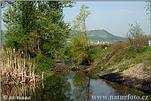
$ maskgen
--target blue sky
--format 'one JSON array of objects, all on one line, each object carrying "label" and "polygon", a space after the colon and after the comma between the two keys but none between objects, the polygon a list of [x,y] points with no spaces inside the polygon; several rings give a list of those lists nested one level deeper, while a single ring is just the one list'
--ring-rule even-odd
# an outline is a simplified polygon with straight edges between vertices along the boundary
[{"label": "blue sky", "polygon": [[140,24],[141,26],[141,27],[145,33],[145,34],[149,34],[150,30],[149,21],[149,15],[146,14],[146,11],[144,7],[148,4],[147,3],[143,1],[105,1],[107,2],[103,1],[79,1],[74,4],[74,7],[70,8],[64,8],[64,17],[66,22],[68,23],[72,23],[73,20],[76,15],[80,12],[80,8],[82,4],[84,4],[89,7],[89,9],[91,13],[88,17],[86,21],[87,27],[88,30],[101,29],[105,29],[115,35],[120,36],[125,36],[129,29],[129,24],[135,24],[136,22]]}]

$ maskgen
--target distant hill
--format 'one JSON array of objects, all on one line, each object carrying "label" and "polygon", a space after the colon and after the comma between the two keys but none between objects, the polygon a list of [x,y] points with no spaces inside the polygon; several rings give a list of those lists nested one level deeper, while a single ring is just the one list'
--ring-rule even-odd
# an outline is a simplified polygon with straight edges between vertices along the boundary
[{"label": "distant hill", "polygon": [[[125,40],[127,39],[122,37],[116,36],[103,29],[101,30],[92,30],[88,31],[88,36],[90,39],[91,40],[94,42],[101,41],[106,41],[110,42],[111,41],[116,41]],[[79,32],[73,31],[71,32],[75,33],[77,33]]]},{"label": "distant hill", "polygon": [[95,42],[98,41],[115,41],[119,40],[123,40],[127,39],[122,37],[116,36],[103,29],[101,30],[94,30],[88,31],[88,35],[91,40]]}]

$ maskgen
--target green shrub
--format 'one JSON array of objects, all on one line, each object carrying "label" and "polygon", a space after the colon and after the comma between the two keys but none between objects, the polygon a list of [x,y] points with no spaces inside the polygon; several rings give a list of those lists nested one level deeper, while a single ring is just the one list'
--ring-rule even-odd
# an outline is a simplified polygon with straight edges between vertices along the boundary
[{"label": "green shrub", "polygon": [[107,57],[110,52],[110,50],[111,48],[107,46],[95,46],[94,48],[96,52],[95,51],[94,58],[94,63],[97,64],[101,62],[101,61]]},{"label": "green shrub", "polygon": [[129,68],[128,64],[123,64],[118,67],[118,71],[121,72]]},{"label": "green shrub", "polygon": [[67,56],[73,61],[77,64],[79,65],[79,64],[83,65],[87,65],[91,64],[91,63],[93,60],[95,52],[95,48],[92,48],[94,47],[90,45],[90,42],[88,38],[85,34],[81,33],[83,34],[78,34],[74,35],[71,39],[71,45],[70,43],[69,47],[67,47],[68,50],[66,52]]},{"label": "green shrub", "polygon": [[38,54],[35,58],[38,68],[37,67],[37,72],[41,71],[45,71],[53,67],[54,67],[54,65],[52,59],[47,57],[42,54]]},{"label": "green shrub", "polygon": [[137,54],[135,59],[132,61],[137,64],[138,63],[144,63],[145,67],[151,66],[151,47],[146,47],[142,50],[143,51]]}]

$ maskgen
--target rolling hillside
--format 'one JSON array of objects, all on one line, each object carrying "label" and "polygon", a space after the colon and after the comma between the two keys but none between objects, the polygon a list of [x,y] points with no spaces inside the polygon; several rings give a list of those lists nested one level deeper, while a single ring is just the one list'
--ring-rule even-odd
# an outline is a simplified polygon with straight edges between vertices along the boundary
[{"label": "rolling hillside", "polygon": [[[125,38],[113,35],[107,31],[103,29],[101,30],[91,30],[87,32],[88,34],[88,36],[90,39],[91,40],[94,42],[101,41],[108,41],[108,42],[112,41],[125,40],[127,39]],[[75,31],[71,31],[71,34],[76,34],[79,32]]]},{"label": "rolling hillside", "polygon": [[121,37],[113,35],[107,31],[103,29],[101,30],[94,30],[88,31],[88,35],[91,40],[95,42],[98,41],[112,41],[121,40],[125,40],[126,38]]}]

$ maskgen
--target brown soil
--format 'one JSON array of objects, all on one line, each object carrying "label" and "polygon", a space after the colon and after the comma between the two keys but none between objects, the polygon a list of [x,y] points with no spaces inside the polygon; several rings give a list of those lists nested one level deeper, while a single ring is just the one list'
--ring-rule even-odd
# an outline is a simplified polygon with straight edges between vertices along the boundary
[{"label": "brown soil", "polygon": [[150,70],[145,69],[143,64],[141,63],[136,65],[131,65],[130,68],[122,72],[112,73],[100,76],[101,78],[111,81],[115,82],[131,87],[141,90],[148,93],[151,93],[151,79]]}]

